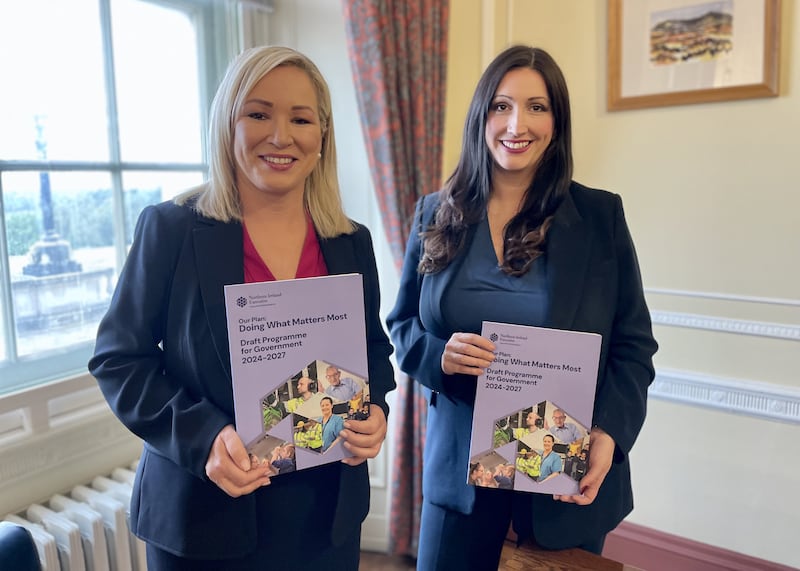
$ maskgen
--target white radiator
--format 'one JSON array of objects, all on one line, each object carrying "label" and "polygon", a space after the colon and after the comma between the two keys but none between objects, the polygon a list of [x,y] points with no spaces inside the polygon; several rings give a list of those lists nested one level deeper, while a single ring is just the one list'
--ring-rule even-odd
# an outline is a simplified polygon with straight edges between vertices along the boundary
[{"label": "white radiator", "polygon": [[130,500],[135,468],[135,464],[129,468],[116,468],[109,477],[99,476],[86,485],[75,486],[68,494],[56,494],[45,502],[31,505],[21,512],[6,516],[4,520],[21,525],[30,530],[36,544],[43,571],[146,571],[145,544],[131,533],[128,526]]}]

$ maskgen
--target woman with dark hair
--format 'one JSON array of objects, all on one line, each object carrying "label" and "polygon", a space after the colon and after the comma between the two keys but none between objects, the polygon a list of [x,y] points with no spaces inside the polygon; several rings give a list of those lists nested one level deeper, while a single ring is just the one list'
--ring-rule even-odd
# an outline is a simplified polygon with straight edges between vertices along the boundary
[{"label": "woman with dark hair", "polygon": [[555,476],[563,470],[563,463],[560,455],[553,450],[555,439],[552,435],[546,434],[543,438],[543,449],[541,457],[541,461],[540,472],[538,478],[540,483]]},{"label": "woman with dark hair", "polygon": [[[557,64],[545,50],[515,45],[498,55],[481,76],[468,112],[459,163],[441,191],[420,199],[407,247],[397,302],[387,320],[401,369],[429,389],[429,406],[423,477],[423,504],[418,561],[419,569],[496,569],[510,522],[522,541],[534,540],[546,548],[582,547],[599,554],[606,535],[633,509],[628,454],[644,421],[647,388],[654,376],[652,357],[657,349],[645,300],[635,250],[625,222],[620,196],[573,182],[570,106],[566,82]],[[494,359],[494,343],[478,335],[484,320],[600,333],[603,338],[590,443],[590,463],[576,496],[559,496],[479,489],[465,483],[464,472],[469,464],[469,437],[477,378]]]},{"label": "woman with dark hair", "polygon": [[484,474],[484,469],[483,465],[479,462],[470,463],[468,476],[469,482],[473,485],[480,485]]},{"label": "woman with dark hair", "polygon": [[322,412],[322,416],[317,418],[322,427],[322,437],[323,439],[322,452],[327,451],[339,438],[339,434],[344,426],[344,421],[342,417],[333,413],[333,398],[326,396],[320,400],[320,407]]}]

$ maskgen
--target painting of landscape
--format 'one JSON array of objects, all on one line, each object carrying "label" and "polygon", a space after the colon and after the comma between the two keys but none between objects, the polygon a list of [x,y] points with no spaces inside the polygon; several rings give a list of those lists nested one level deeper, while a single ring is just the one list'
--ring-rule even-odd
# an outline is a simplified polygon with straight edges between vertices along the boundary
[{"label": "painting of landscape", "polygon": [[720,59],[730,54],[733,49],[733,0],[698,3],[674,9],[651,13],[650,42],[650,63],[657,66],[665,66]]}]

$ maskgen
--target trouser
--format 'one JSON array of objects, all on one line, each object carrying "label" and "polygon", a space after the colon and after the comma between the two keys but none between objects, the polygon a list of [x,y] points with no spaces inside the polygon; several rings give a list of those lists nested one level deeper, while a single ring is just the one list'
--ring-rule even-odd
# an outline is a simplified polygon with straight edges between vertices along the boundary
[{"label": "trouser", "polygon": [[[316,541],[313,529],[308,531],[308,549],[288,550],[274,549],[268,552],[261,550],[241,558],[225,560],[201,561],[178,557],[147,543],[147,571],[307,571],[312,568],[327,571],[357,571],[359,566],[360,548],[360,528],[356,528],[355,532],[340,546],[329,545],[321,551],[313,546]],[[297,533],[304,533],[300,529]]]},{"label": "trouser", "polygon": [[148,571],[305,571],[311,569],[330,571],[357,571],[360,552],[360,525],[353,520],[346,523],[353,528],[339,545],[332,545],[332,523],[337,504],[340,465],[330,464],[275,477],[270,485],[255,491],[258,537],[254,550],[243,557],[213,560],[200,560],[173,555],[154,544],[147,544]]}]

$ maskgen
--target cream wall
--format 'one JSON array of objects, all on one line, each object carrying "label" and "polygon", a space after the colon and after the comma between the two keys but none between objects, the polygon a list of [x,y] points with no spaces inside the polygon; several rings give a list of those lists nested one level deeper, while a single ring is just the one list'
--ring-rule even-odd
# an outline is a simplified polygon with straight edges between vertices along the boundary
[{"label": "cream wall", "polygon": [[797,237],[800,220],[800,47],[793,37],[800,28],[800,15],[792,0],[783,0],[780,97],[607,113],[606,109],[606,2],[565,2],[561,0],[459,0],[452,2],[445,160],[445,176],[451,172],[458,158],[461,130],[472,90],[485,64],[504,46],[521,41],[548,49],[566,74],[572,100],[576,180],[621,194],[637,248],[660,349],[656,357],[658,379],[651,392],[648,418],[632,456],[636,505],[630,522],[760,558],[800,567],[800,554],[794,542],[800,526],[800,455],[797,450],[800,422],[800,242]]}]

